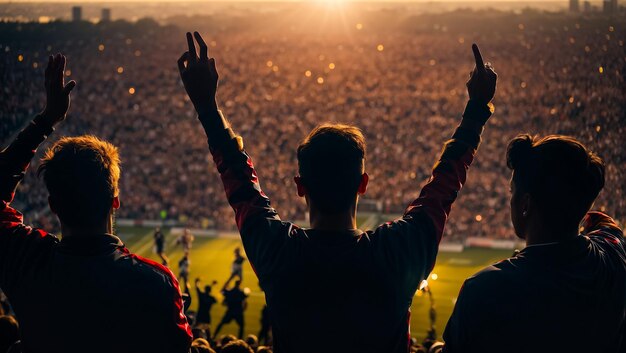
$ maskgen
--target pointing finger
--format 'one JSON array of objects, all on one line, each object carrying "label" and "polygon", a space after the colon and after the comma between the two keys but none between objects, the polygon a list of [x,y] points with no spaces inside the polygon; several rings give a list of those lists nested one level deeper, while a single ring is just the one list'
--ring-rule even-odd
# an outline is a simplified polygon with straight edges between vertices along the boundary
[{"label": "pointing finger", "polygon": [[472,48],[475,59],[476,64],[476,68],[481,71],[483,71],[486,69],[485,68],[482,56],[478,47],[475,43],[474,45],[473,43]]}]

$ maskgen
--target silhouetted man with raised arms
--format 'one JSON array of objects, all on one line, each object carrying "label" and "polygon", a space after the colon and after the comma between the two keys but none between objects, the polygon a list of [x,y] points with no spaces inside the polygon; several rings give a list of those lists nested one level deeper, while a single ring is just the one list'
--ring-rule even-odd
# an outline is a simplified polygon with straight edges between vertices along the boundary
[{"label": "silhouetted man with raised arms", "polygon": [[216,337],[224,325],[229,323],[234,320],[237,324],[239,328],[238,335],[239,338],[243,338],[245,322],[244,319],[244,312],[247,307],[247,300],[248,294],[240,288],[241,286],[241,280],[237,279],[232,288],[228,288],[228,287],[233,278],[229,278],[224,284],[221,290],[221,292],[224,297],[224,301],[223,303],[227,308],[226,312],[215,330],[214,337]]},{"label": "silhouetted man with raised arms", "polygon": [[50,209],[60,219],[62,240],[40,229],[35,229],[23,224],[23,215],[10,206],[14,193],[39,145],[54,131],[53,127],[64,119],[70,103],[70,92],[75,85],[74,80],[64,85],[65,57],[59,54],[50,58],[45,74],[47,97],[46,107],[0,155],[0,286],[10,300],[20,324],[23,351],[31,353],[82,352],[147,352],[180,353],[188,351],[191,341],[191,331],[182,310],[181,294],[175,276],[163,266],[130,253],[118,237],[112,234],[113,212],[120,206],[118,182],[120,176],[119,157],[116,147],[93,136],[65,137],[56,142],[46,153],[38,170],[48,188]]},{"label": "silhouetted man with raised arms", "polygon": [[489,65],[484,65],[477,47],[473,47],[477,66],[467,84],[470,98],[460,125],[446,144],[429,181],[420,194],[409,206],[401,219],[383,224],[374,230],[365,232],[356,228],[356,208],[359,195],[365,193],[369,178],[365,171],[365,142],[361,131],[352,125],[326,124],[317,127],[307,136],[298,148],[299,175],[295,177],[297,194],[305,198],[310,212],[310,228],[305,229],[281,220],[262,191],[250,157],[245,151],[242,138],[235,134],[217,107],[216,94],[218,76],[214,59],[208,57],[207,47],[198,33],[194,34],[201,50],[198,57],[192,35],[187,33],[189,50],[179,60],[178,64],[183,83],[207,134],[209,147],[222,179],[228,200],[233,208],[246,253],[258,276],[270,308],[275,352],[347,352],[406,353],[409,349],[409,307],[420,282],[427,277],[434,265],[438,247],[451,206],[466,178],[466,173],[479,143],[483,126],[492,113],[491,101],[495,93],[496,75]]},{"label": "silhouetted man with raised arms", "polygon": [[213,305],[217,302],[216,298],[211,294],[212,286],[218,283],[214,280],[211,285],[204,286],[204,290],[202,290],[200,285],[201,281],[200,278],[195,278],[195,286],[196,292],[198,299],[198,310],[196,318],[196,324],[211,324],[211,309]]}]

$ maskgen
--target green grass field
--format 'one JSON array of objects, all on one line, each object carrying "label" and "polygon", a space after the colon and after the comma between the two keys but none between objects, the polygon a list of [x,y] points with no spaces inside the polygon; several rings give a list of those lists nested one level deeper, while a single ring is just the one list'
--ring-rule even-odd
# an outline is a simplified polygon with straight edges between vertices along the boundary
[{"label": "green grass field", "polygon": [[[451,313],[460,288],[465,278],[473,274],[485,266],[509,256],[513,253],[509,250],[467,249],[461,253],[452,253],[440,252],[434,269],[428,281],[434,298],[437,311],[436,329],[440,338]],[[240,239],[196,237],[191,253],[191,283],[195,277],[201,277],[205,283],[215,280],[219,283],[213,290],[213,294],[221,301],[219,289],[230,274],[230,265],[233,258],[234,247],[242,247]],[[260,312],[265,300],[258,286],[258,281],[247,261],[244,268],[243,286],[252,289],[245,315],[246,325],[246,333],[258,333],[260,326]],[[131,227],[119,227],[117,233],[131,251],[150,259],[159,261],[158,256],[154,253],[152,235],[153,230],[149,228]],[[424,338],[429,327],[429,311],[430,305],[428,297],[418,291],[411,307],[411,334],[419,339]],[[167,238],[166,253],[170,260],[170,268],[178,276],[178,262],[182,256],[182,248],[175,245],[175,236],[169,236],[169,230],[164,229]],[[212,312],[214,326],[220,320],[226,308],[221,305],[214,305]],[[237,333],[236,323],[232,322],[224,327],[221,333]],[[193,301],[190,309],[197,310],[197,300],[192,290]],[[438,278],[433,280],[433,274]]]}]

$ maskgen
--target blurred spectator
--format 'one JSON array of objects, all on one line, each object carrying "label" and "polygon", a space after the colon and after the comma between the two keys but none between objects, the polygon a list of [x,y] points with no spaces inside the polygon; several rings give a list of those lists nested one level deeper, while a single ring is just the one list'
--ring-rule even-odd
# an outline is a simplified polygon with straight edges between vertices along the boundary
[{"label": "blurred spectator", "polygon": [[235,340],[222,347],[220,353],[254,353],[254,351],[245,341],[241,340]]}]

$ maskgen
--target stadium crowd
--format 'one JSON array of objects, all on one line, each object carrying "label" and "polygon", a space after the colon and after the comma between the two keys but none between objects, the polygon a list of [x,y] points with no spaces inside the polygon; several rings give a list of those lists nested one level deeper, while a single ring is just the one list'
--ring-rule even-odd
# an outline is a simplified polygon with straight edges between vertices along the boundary
[{"label": "stadium crowd", "polygon": [[[195,33],[202,54],[197,59],[191,33],[187,33],[189,49],[178,62],[183,85],[198,112],[206,135],[193,126],[186,96],[181,96],[161,52],[176,46],[170,28],[147,21],[132,39],[116,26],[88,29],[82,36],[46,44],[45,50],[66,50],[81,69],[66,68],[64,55],[50,56],[46,72],[47,107],[15,139],[14,129],[23,125],[25,111],[6,106],[7,121],[1,137],[14,142],[2,152],[2,284],[24,324],[21,331],[12,315],[0,316],[0,351],[21,352],[18,331],[32,335],[23,351],[40,351],[49,343],[57,351],[72,337],[71,346],[80,347],[90,325],[75,325],[76,311],[90,306],[94,320],[113,320],[109,326],[99,323],[102,336],[115,331],[120,342],[141,343],[155,351],[186,351],[191,341],[191,352],[272,352],[253,335],[212,337],[209,323],[196,325],[171,270],[131,253],[113,233],[113,215],[120,206],[117,185],[119,174],[116,148],[94,137],[65,138],[40,162],[50,197],[34,182],[32,167],[15,205],[45,227],[54,228],[44,210],[47,202],[62,224],[64,237],[61,241],[42,230],[24,226],[21,214],[9,203],[37,147],[65,117],[74,80],[64,86],[63,77],[76,78],[86,88],[75,96],[77,108],[59,135],[95,132],[119,145],[126,162],[120,216],[136,218],[174,218],[187,223],[230,228],[227,207],[219,203],[217,175],[205,172],[209,160],[204,140],[207,136],[230,202],[237,211],[240,233],[261,282],[267,285],[273,326],[298,337],[281,336],[282,349],[310,351],[302,342],[321,348],[326,343],[301,339],[326,328],[314,321],[314,330],[302,330],[307,313],[280,311],[290,304],[301,310],[318,298],[288,296],[326,271],[320,283],[341,283],[337,288],[345,295],[320,300],[362,310],[354,294],[374,316],[385,305],[405,311],[406,299],[396,306],[393,286],[374,277],[388,278],[407,287],[409,299],[433,267],[447,212],[463,182],[487,119],[496,87],[496,75],[473,46],[476,66],[467,85],[470,98],[462,121],[444,150],[430,180],[401,221],[386,224],[364,237],[326,237],[314,234],[347,234],[343,224],[331,229],[313,227],[310,232],[281,223],[257,184],[256,174],[241,145],[213,104],[217,82],[214,58],[208,59],[204,41]],[[575,135],[607,159],[607,192],[596,207],[621,217],[623,150],[618,146],[623,128],[623,62],[606,61],[604,51],[617,58],[624,43],[610,25],[601,42],[588,31],[576,36],[569,33],[584,26],[527,29],[526,24],[517,24],[518,34],[488,38],[500,71],[510,76],[499,89],[501,117],[492,119],[473,178],[447,231],[456,240],[467,234],[510,239],[509,213],[503,212],[509,199],[515,231],[528,245],[520,254],[492,266],[466,281],[446,333],[447,346],[433,340],[409,343],[411,352],[455,351],[457,344],[478,352],[472,344],[492,332],[484,327],[509,321],[537,323],[533,311],[544,314],[536,304],[550,305],[550,294],[571,303],[555,305],[556,320],[580,328],[568,315],[601,318],[596,327],[579,331],[608,333],[599,342],[618,350],[623,346],[623,312],[625,287],[626,261],[621,230],[611,218],[600,212],[586,213],[605,183],[604,163],[574,139],[559,137],[538,140],[520,134],[507,149],[507,166],[517,174],[511,183],[512,197],[507,196],[507,173],[499,156],[513,129]],[[436,26],[431,34],[365,33],[346,42],[334,37],[276,35],[276,42],[228,31],[218,34],[210,49],[223,52],[221,104],[250,144],[247,151],[266,159],[259,169],[277,207],[289,218],[302,218],[306,207],[294,197],[289,176],[297,174],[287,152],[320,120],[341,120],[361,126],[370,141],[370,197],[381,213],[398,213],[429,175],[427,159],[449,134],[465,96],[453,81],[440,78],[460,76],[464,66],[458,46],[466,40]],[[5,60],[14,55],[21,69],[5,71],[10,81],[2,95],[15,96],[13,89],[24,90],[13,103],[36,107],[37,96],[32,72],[39,72],[42,45],[2,42]],[[353,324],[329,329],[332,344],[353,345],[337,332],[345,331],[350,338],[359,337]],[[494,298],[501,300],[487,320],[466,313],[486,305],[469,305]],[[355,247],[347,259],[324,252],[338,243],[312,242],[339,239]],[[32,25],[13,27],[27,42],[33,32],[55,33],[60,28]],[[533,278],[549,291],[524,298],[525,276]],[[144,315],[144,325],[118,318],[112,308],[126,313],[136,309]],[[513,320],[498,320],[499,308],[516,311],[521,303],[530,307]],[[497,278],[506,270],[516,286],[514,300]],[[350,317],[333,311],[319,314],[329,326]],[[228,310],[216,331],[244,309],[245,294],[237,302],[237,313]],[[367,267],[325,266],[330,259],[359,264],[363,254]],[[599,306],[570,310],[593,293]],[[384,289],[364,295],[353,286],[373,283]],[[298,178],[298,185],[318,206],[325,204]],[[350,199],[352,216],[350,232],[356,231],[356,198]],[[315,129],[304,144],[321,146]],[[300,321],[290,331],[284,328],[291,315]],[[281,278],[276,263],[295,271]],[[542,332],[534,336],[543,344],[553,339]],[[101,339],[99,352],[117,340]],[[12,312],[2,295],[1,314]],[[359,191],[367,185],[367,175],[360,174]],[[331,219],[345,210],[317,214]],[[415,124],[419,115],[428,116],[428,124]],[[583,55],[566,54],[584,44]],[[93,30],[109,32],[100,39],[91,35]],[[389,346],[384,334],[372,341]],[[498,337],[501,346],[511,345],[507,337]],[[582,234],[578,236],[579,219],[584,214]],[[136,338],[152,334],[153,340],[142,342]],[[55,305],[39,300],[44,292]],[[547,260],[545,269],[531,261]],[[393,345],[399,351],[407,351],[403,343]],[[439,56],[440,41],[448,52]],[[235,263],[245,261],[237,250]],[[555,331],[561,340],[570,333]],[[555,341],[555,347],[573,343]],[[236,280],[233,291],[242,293]],[[406,342],[406,327],[399,337]],[[359,131],[354,141],[364,141]]]},{"label": "stadium crowd", "polygon": [[[298,198],[290,175],[296,175],[295,148],[307,131],[322,121],[338,121],[360,125],[369,144],[367,170],[372,181],[363,202],[383,213],[398,215],[428,178],[435,153],[461,113],[466,94],[460,83],[472,68],[461,59],[471,41],[485,42],[497,61],[499,72],[510,78],[499,85],[495,103],[497,111],[465,188],[460,196],[446,230],[447,240],[460,240],[469,235],[513,240],[514,236],[507,211],[509,184],[502,152],[508,141],[519,131],[569,134],[584,142],[607,161],[607,187],[595,205],[625,222],[624,148],[624,27],[612,27],[610,20],[576,18],[536,20],[533,13],[518,16],[514,24],[505,16],[495,23],[501,30],[475,35],[471,29],[453,30],[435,22],[428,31],[417,31],[405,22],[406,30],[368,31],[368,23],[352,23],[345,34],[326,31],[315,33],[268,30],[251,33],[233,30],[215,31],[208,46],[217,59],[223,78],[218,99],[227,115],[250,144],[251,155],[266,162],[258,166],[264,188],[285,219],[305,220],[305,202]],[[218,176],[212,169],[206,142],[179,82],[173,57],[179,48],[180,29],[143,20],[135,24],[116,22],[105,24],[1,24],[5,34],[0,40],[0,76],[3,80],[0,137],[4,146],[42,105],[41,74],[48,53],[62,51],[71,59],[65,75],[81,83],[75,90],[71,117],[55,136],[95,133],[120,147],[124,173],[121,183],[121,207],[116,217],[142,219],[172,219],[195,226],[233,229],[232,211],[224,199]],[[50,228],[55,220],[47,212],[46,190],[34,175],[35,164],[22,184],[16,201],[30,222]],[[84,26],[80,34],[75,34],[71,26]]]}]

